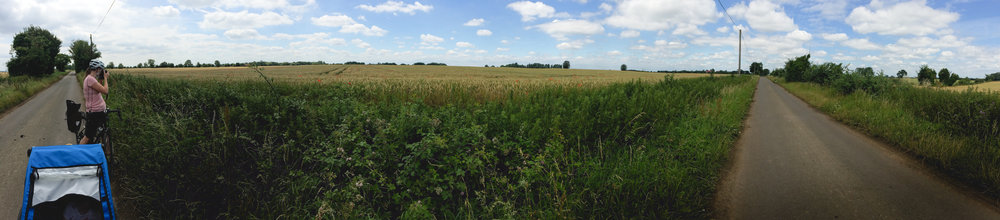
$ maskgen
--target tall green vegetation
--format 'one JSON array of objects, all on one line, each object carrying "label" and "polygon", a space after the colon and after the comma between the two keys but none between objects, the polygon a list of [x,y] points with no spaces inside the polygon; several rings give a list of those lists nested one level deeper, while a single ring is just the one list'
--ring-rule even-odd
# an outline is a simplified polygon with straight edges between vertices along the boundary
[{"label": "tall green vegetation", "polygon": [[809,60],[810,54],[805,55],[788,60],[785,64],[784,71],[784,77],[786,81],[793,82],[800,82],[807,81],[806,75],[811,65]]},{"label": "tall green vegetation", "polygon": [[90,42],[82,40],[77,40],[72,43],[70,47],[70,51],[74,65],[74,70],[79,73],[83,73],[88,67],[90,61],[101,57],[101,52],[97,51],[96,45]]},{"label": "tall green vegetation", "polygon": [[57,63],[57,55],[62,42],[47,30],[36,26],[30,26],[15,35],[11,47],[11,51],[13,56],[6,64],[10,76],[19,76],[26,75],[38,77],[52,74]]},{"label": "tall green vegetation", "polygon": [[919,84],[923,85],[924,83],[933,84],[934,82],[935,77],[936,73],[935,70],[934,70],[930,68],[926,65],[922,65],[918,73],[918,78]]},{"label": "tall green vegetation", "polygon": [[[144,211],[136,212],[151,218],[329,218],[333,219],[423,217],[449,219],[625,217],[676,218],[705,218],[720,170],[748,109],[757,79],[749,76],[622,83],[599,88],[547,87],[521,94],[511,93],[506,99],[481,101],[468,97],[477,89],[456,84],[445,91],[410,92],[376,85],[269,84],[261,82],[222,83],[156,79],[122,75],[116,77],[116,95],[111,97],[108,105],[124,109],[123,120],[111,123],[130,125],[118,130],[116,178],[122,188],[119,203]],[[449,92],[456,100],[442,105],[431,105],[423,100],[427,94]]]}]

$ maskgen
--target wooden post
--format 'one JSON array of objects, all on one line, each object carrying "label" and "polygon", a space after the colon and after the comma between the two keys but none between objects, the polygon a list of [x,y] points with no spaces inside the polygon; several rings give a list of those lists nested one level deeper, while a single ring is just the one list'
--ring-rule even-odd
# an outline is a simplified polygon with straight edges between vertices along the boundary
[{"label": "wooden post", "polygon": [[739,44],[738,51],[739,49],[738,66],[738,74],[742,74],[741,64],[742,58],[741,60],[742,54],[742,29],[740,29],[739,32]]}]

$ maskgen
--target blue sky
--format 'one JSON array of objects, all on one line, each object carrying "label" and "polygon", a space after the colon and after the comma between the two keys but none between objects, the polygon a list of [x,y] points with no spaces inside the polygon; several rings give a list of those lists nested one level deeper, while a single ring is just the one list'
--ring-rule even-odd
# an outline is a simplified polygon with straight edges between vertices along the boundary
[{"label": "blue sky", "polygon": [[[34,1],[0,0],[0,43],[0,50],[8,51],[14,35],[28,25],[38,25],[55,33],[64,43],[64,53],[72,40],[85,39],[92,34],[104,61],[135,65],[148,59],[177,63],[190,59],[194,62],[303,61],[343,62],[347,61],[408,63],[419,62],[443,62],[452,65],[478,66],[512,63],[559,63],[568,59],[574,68],[617,69],[624,63],[632,69],[653,70],[709,69],[732,70],[737,66],[737,30],[743,30],[743,68],[748,69],[750,62],[761,61],[771,70],[790,58],[810,53],[814,62],[833,62],[849,64],[851,68],[869,66],[893,74],[902,68],[914,75],[919,65],[926,64],[936,69],[947,68],[963,76],[978,77],[1000,70],[1000,15],[990,12],[1000,7],[1000,2],[991,0],[915,1],[881,0],[759,0],[743,1],[721,0],[727,11],[714,0],[631,0],[471,1],[425,1],[193,0],[140,1],[120,0],[48,0]],[[114,5],[102,26],[97,26],[113,1]],[[12,55],[0,53],[0,62],[6,62]]]}]

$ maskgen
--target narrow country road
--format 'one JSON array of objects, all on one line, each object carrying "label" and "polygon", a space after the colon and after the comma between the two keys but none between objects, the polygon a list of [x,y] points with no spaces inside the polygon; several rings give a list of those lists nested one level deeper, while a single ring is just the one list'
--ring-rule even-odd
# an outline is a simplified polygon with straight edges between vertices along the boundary
[{"label": "narrow country road", "polygon": [[837,122],[817,111],[766,78],[760,78],[745,130],[736,145],[731,166],[720,185],[715,201],[715,218],[730,219],[995,219],[1000,219],[1000,215],[995,207],[931,174],[915,161],[881,143]]},{"label": "narrow country road", "polygon": [[81,88],[74,75],[69,74],[48,88],[40,92],[20,106],[12,109],[0,119],[0,199],[0,219],[17,219],[21,206],[27,156],[26,151],[33,146],[62,145],[74,142],[75,136],[67,130],[65,118],[65,100],[83,101]]}]

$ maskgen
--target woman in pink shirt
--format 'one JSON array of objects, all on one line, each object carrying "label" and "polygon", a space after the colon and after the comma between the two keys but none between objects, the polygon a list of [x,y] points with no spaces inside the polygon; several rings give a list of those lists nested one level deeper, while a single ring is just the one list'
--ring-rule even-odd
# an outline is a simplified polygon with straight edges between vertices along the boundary
[{"label": "woman in pink shirt", "polygon": [[[106,105],[102,94],[108,94],[109,89],[108,85],[109,73],[105,70],[103,62],[95,59],[90,62],[88,67],[87,74],[83,84],[83,89],[85,101],[85,107],[87,112],[86,119],[86,126],[85,135],[81,140],[79,144],[89,144],[91,139],[96,139],[97,128],[103,125],[107,119]],[[99,82],[98,78],[102,78],[103,83]]]}]

